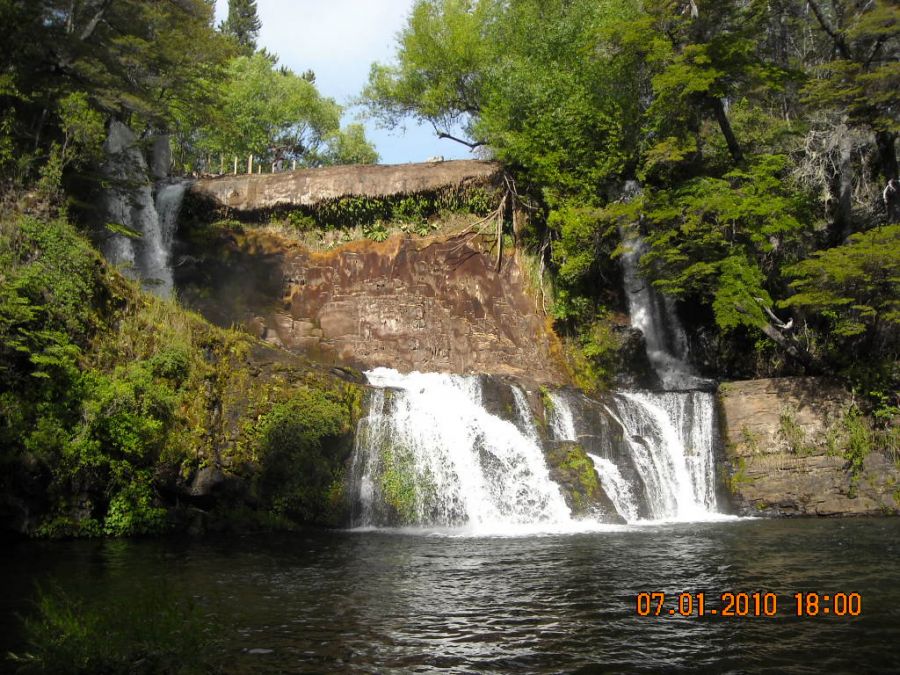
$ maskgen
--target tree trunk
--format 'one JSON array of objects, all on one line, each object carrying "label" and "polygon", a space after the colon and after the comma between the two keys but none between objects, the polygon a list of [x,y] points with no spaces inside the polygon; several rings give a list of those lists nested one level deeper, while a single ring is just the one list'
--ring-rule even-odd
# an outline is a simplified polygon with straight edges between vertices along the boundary
[{"label": "tree trunk", "polygon": [[742,149],[735,135],[725,110],[724,103],[721,98],[712,98],[711,102],[717,121],[725,139],[730,153],[735,163],[740,165],[744,160]]}]

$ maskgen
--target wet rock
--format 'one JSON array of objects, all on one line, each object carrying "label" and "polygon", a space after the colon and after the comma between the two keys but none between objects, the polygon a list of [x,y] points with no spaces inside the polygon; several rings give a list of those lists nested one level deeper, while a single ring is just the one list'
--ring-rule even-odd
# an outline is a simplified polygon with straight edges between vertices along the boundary
[{"label": "wet rock", "polygon": [[608,523],[624,524],[624,520],[617,512],[615,507],[603,488],[601,481],[590,459],[583,448],[577,443],[565,441],[548,442],[545,454],[550,470],[550,476],[559,485],[567,504],[576,518],[589,517]]},{"label": "wet rock", "polygon": [[842,420],[852,403],[852,396],[833,381],[823,378],[782,378],[722,384],[719,391],[727,482],[736,508],[742,515],[815,516],[870,515],[900,512],[900,504],[895,496],[900,479],[900,470],[883,449],[873,448],[856,473],[845,455],[846,435]]}]

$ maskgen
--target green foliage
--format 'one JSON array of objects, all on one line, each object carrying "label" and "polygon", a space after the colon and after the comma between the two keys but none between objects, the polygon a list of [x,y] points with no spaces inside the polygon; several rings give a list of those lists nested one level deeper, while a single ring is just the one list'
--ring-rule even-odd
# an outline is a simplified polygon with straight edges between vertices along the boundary
[{"label": "green foliage", "polygon": [[413,456],[407,449],[397,444],[393,444],[381,450],[381,460],[378,480],[382,499],[393,511],[398,525],[413,525],[418,523],[420,501],[428,496],[428,490],[420,487]]},{"label": "green foliage", "polygon": [[374,224],[364,227],[364,235],[372,241],[381,242],[385,241],[389,236],[389,232],[382,221],[376,221]]},{"label": "green foliage", "polygon": [[251,55],[256,49],[256,41],[262,25],[257,14],[256,0],[228,0],[228,18],[221,24],[220,29],[224,34],[234,39],[241,49]]},{"label": "green foliage", "polygon": [[379,156],[374,147],[365,136],[365,130],[362,124],[350,124],[340,130],[328,140],[329,148],[327,155],[326,163],[333,164],[377,164]]},{"label": "green foliage", "polygon": [[[882,1],[855,4],[823,0],[803,11],[794,3],[735,2],[693,3],[656,0],[645,2],[421,0],[398,39],[395,63],[373,66],[364,98],[372,114],[391,125],[411,114],[434,125],[438,132],[489,146],[492,154],[514,169],[548,210],[548,219],[534,218],[533,240],[550,243],[557,327],[573,337],[597,320],[598,308],[617,304],[605,297],[616,284],[616,229],[637,224],[650,246],[643,273],[663,292],[695,307],[711,344],[723,351],[708,361],[759,349],[758,364],[774,359],[804,367],[841,351],[840,332],[857,330],[885,345],[887,308],[878,308],[880,326],[866,301],[823,307],[829,302],[808,295],[783,305],[796,311],[779,323],[768,312],[789,294],[783,272],[805,257],[811,285],[816,249],[844,240],[849,233],[896,219],[900,195],[882,204],[883,181],[896,176],[898,8]],[[619,187],[630,178],[643,181],[639,197],[623,199]],[[788,322],[807,320],[804,338],[778,334]],[[843,315],[833,336],[821,333],[836,311]],[[898,293],[893,289],[880,295],[889,303]],[[870,176],[873,170],[883,178],[879,186]]]},{"label": "green foliage", "polygon": [[0,8],[0,58],[6,66],[0,85],[0,115],[4,137],[0,147],[14,148],[23,162],[3,162],[6,177],[33,179],[48,157],[58,156],[58,162],[68,171],[83,171],[96,158],[105,123],[110,117],[127,118],[140,130],[191,129],[201,119],[216,114],[216,87],[221,68],[231,49],[227,40],[212,29],[212,6],[204,0],[185,0],[176,3],[132,1],[97,3],[90,0],[38,0],[26,3],[5,1]]},{"label": "green foliage", "polygon": [[363,227],[374,232],[380,230],[379,224],[393,223],[412,227],[403,227],[404,231],[413,231],[421,235],[429,234],[432,229],[428,222],[448,213],[462,213],[483,217],[496,209],[499,196],[491,189],[480,187],[466,187],[458,189],[452,187],[436,191],[383,197],[349,196],[320,202],[313,206],[290,210],[287,215],[288,223],[297,230],[306,231],[316,228],[325,229]]},{"label": "green foliage", "polygon": [[296,74],[286,68],[277,68],[275,60],[265,53],[258,53],[233,59],[228,65],[225,81],[222,85],[220,113],[197,132],[196,145],[197,153],[228,157],[237,156],[243,163],[251,153],[257,163],[295,160],[304,166],[338,163],[374,163],[378,156],[365,137],[362,125],[352,125],[342,130],[340,124],[342,109],[333,99],[323,97],[310,79]]},{"label": "green foliage", "polygon": [[[3,489],[41,491],[41,505],[34,505],[33,515],[42,518],[32,534],[45,537],[155,535],[177,524],[176,507],[162,488],[176,477],[186,479],[208,461],[213,447],[224,447],[221,419],[229,420],[237,433],[244,426],[250,426],[238,449],[223,453],[227,462],[251,441],[263,459],[261,485],[265,486],[266,508],[302,522],[338,522],[343,508],[343,462],[347,451],[344,435],[357,414],[352,394],[312,378],[295,399],[270,412],[295,387],[285,377],[249,378],[247,357],[252,342],[245,334],[217,330],[172,303],[144,294],[102,263],[99,255],[63,220],[0,220],[0,370],[5,385],[0,395],[0,466],[9,478]],[[12,477],[27,474],[39,483],[22,486]],[[241,422],[248,416],[261,419],[259,429]]]},{"label": "green foliage", "polygon": [[302,521],[314,521],[332,518],[337,522],[342,514],[335,512],[333,486],[342,482],[345,461],[351,449],[348,442],[351,429],[349,411],[341,402],[316,389],[306,388],[295,392],[289,400],[276,406],[260,420],[256,428],[258,455],[263,468],[260,477],[260,494],[273,512]]},{"label": "green foliage", "polygon": [[111,499],[104,525],[104,533],[113,536],[127,536],[162,533],[167,528],[167,511],[163,508],[154,506],[155,497],[148,472],[141,472],[138,478],[124,488]]},{"label": "green foliage", "polygon": [[269,57],[262,53],[239,57],[230,62],[222,92],[221,119],[201,131],[200,149],[213,155],[237,156],[244,161],[252,153],[259,162],[272,162],[277,156],[287,160],[296,159],[308,165],[318,165],[326,139],[339,130],[341,109],[333,100],[322,97],[311,82],[287,70],[277,70]]},{"label": "green foliage", "polygon": [[91,600],[77,598],[55,585],[47,589],[38,589],[34,613],[23,620],[29,651],[11,656],[18,665],[17,672],[107,673],[127,672],[136,674],[209,672],[218,666],[213,656],[215,632],[210,619],[194,602],[166,587],[147,586],[130,588],[128,594],[106,594]]},{"label": "green foliage", "polygon": [[792,280],[790,285],[797,292],[781,304],[786,307],[796,307],[827,314],[832,319],[834,332],[841,336],[855,336],[879,324],[887,326],[896,331],[900,326],[900,225],[890,225],[854,235],[843,245],[815,253],[809,258],[786,268],[785,272]]},{"label": "green foliage", "polygon": [[856,407],[852,407],[844,416],[842,422],[847,438],[843,454],[850,464],[850,471],[853,476],[858,476],[862,473],[865,459],[871,452],[873,448],[873,434],[870,422]]},{"label": "green foliage", "polygon": [[797,455],[802,456],[811,454],[816,450],[815,446],[808,441],[805,430],[801,424],[799,424],[796,418],[797,411],[794,409],[787,408],[782,410],[779,417],[780,421],[779,433],[786,443],[791,452]]}]

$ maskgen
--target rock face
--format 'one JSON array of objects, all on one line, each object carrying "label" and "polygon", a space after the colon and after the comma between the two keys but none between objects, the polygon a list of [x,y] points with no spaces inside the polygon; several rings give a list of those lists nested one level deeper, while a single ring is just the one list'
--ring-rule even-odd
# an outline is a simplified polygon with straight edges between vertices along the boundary
[{"label": "rock face", "polygon": [[849,445],[846,415],[851,406],[851,396],[833,381],[820,378],[784,378],[728,383],[720,387],[719,398],[725,449],[727,479],[736,508],[743,515],[817,515],[822,516],[897,513],[900,509],[900,470],[892,459],[876,447],[866,454],[859,467],[854,471]]},{"label": "rock face", "polygon": [[266,318],[265,339],[293,350],[303,351],[321,361],[364,368],[386,366],[405,372],[422,371],[508,375],[548,384],[564,384],[567,380],[563,367],[554,356],[554,342],[526,289],[523,274],[514,257],[504,257],[500,271],[494,267],[495,260],[467,235],[426,240],[397,236],[383,243],[357,242],[328,253],[315,253],[296,247],[284,255],[283,309]]},{"label": "rock face", "polygon": [[227,176],[196,181],[191,189],[194,194],[212,201],[216,205],[240,212],[244,212],[291,206],[307,206],[331,199],[349,196],[379,197],[427,192],[447,187],[489,183],[500,179],[501,166],[493,162],[470,160],[456,160],[417,164],[395,165],[338,166],[271,174]]}]

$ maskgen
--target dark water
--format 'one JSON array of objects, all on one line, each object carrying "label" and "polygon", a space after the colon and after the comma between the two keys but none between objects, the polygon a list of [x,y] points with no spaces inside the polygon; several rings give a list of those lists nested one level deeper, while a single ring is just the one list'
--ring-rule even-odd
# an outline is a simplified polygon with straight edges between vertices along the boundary
[{"label": "dark water", "polygon": [[[28,610],[34,582],[54,578],[73,593],[128,593],[161,583],[203,603],[220,620],[233,672],[587,672],[899,672],[900,664],[900,519],[825,521],[749,521],[633,528],[615,532],[538,537],[477,539],[376,532],[337,532],[205,540],[123,541],[12,545],[1,556],[0,651],[21,647],[15,615]],[[769,591],[778,595],[778,614],[775,618],[671,617],[637,617],[634,598],[641,591],[706,592],[708,607],[722,607],[717,596],[725,591]],[[861,616],[795,617],[793,593],[861,593]]]}]

